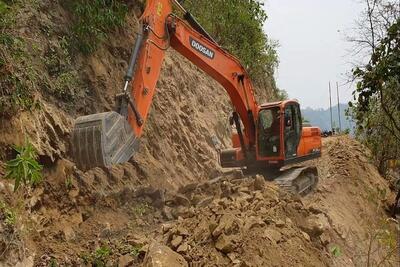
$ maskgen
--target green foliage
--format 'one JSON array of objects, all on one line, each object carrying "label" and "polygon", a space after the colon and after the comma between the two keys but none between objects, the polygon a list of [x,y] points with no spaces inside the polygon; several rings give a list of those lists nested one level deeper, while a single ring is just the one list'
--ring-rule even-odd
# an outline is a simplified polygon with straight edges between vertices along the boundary
[{"label": "green foliage", "polygon": [[276,48],[278,44],[270,40],[263,31],[263,25],[267,18],[267,15],[263,8],[263,1],[255,0],[229,0],[225,1],[205,0],[201,1],[195,0],[185,1],[185,7],[189,9],[199,20],[202,25],[219,43],[219,44],[238,57],[249,72],[255,82],[259,85],[266,85],[265,80],[272,79],[274,71],[278,64],[278,58]]},{"label": "green foliage", "polygon": [[79,80],[78,73],[75,71],[68,71],[70,72],[65,72],[61,74],[56,78],[54,86],[54,94],[59,98],[65,101],[71,101],[75,99],[75,93],[74,89],[79,86]]},{"label": "green foliage", "polygon": [[0,201],[0,210],[4,215],[4,223],[11,226],[15,225],[17,220],[16,212],[12,209],[8,207],[7,206],[4,202]]},{"label": "green foliage", "polygon": [[138,217],[141,217],[146,214],[146,213],[150,208],[149,204],[146,202],[142,203],[140,203],[136,205],[132,208],[134,215]]},{"label": "green foliage", "polygon": [[5,210],[5,223],[8,225],[15,225],[16,221],[16,215],[14,211],[7,209],[9,210]]},{"label": "green foliage", "polygon": [[135,258],[137,258],[140,254],[140,250],[141,252],[142,247],[138,246],[134,246],[131,248],[130,255]]},{"label": "green foliage", "polygon": [[96,250],[94,255],[96,259],[103,260],[108,257],[111,253],[111,250],[109,248],[105,247],[102,247]]},{"label": "green foliage", "polygon": [[20,5],[19,1],[8,1],[0,0],[0,88],[3,89],[0,98],[0,115],[6,116],[10,116],[16,113],[20,110],[30,110],[36,107],[33,91],[33,82],[38,76],[31,65],[27,63],[29,57],[24,39],[16,36],[11,29],[14,26]]},{"label": "green foliage", "polygon": [[15,181],[14,190],[15,192],[23,182],[24,186],[28,184],[33,185],[38,184],[42,179],[42,167],[37,161],[37,154],[34,148],[31,143],[26,140],[24,146],[16,146],[14,149],[16,150],[17,154],[16,158],[7,162],[6,165],[6,179],[11,179]]},{"label": "green foliage", "polygon": [[279,101],[283,101],[289,99],[289,97],[288,93],[284,90],[278,90],[280,89],[276,90],[276,100]]},{"label": "green foliage", "polygon": [[74,16],[75,20],[73,28],[75,45],[80,51],[86,54],[89,54],[95,51],[99,43],[104,40],[108,31],[116,27],[121,27],[124,23],[127,12],[127,7],[123,0],[77,0],[75,1],[71,1],[67,6]]},{"label": "green foliage", "polygon": [[110,249],[107,247],[103,247],[96,249],[97,250],[89,254],[85,254],[81,255],[81,259],[83,260],[84,264],[91,264],[91,266],[100,267],[105,267],[108,258],[111,254],[111,249]]},{"label": "green foliage", "polygon": [[73,186],[72,177],[70,176],[68,176],[65,181],[65,185],[67,190],[71,190]]},{"label": "green foliage", "polygon": [[387,168],[387,161],[400,157],[400,96],[399,92],[400,84],[400,19],[388,29],[386,37],[381,40],[371,56],[371,60],[365,67],[361,67],[354,69],[353,74],[355,78],[359,80],[354,95],[355,103],[350,103],[351,113],[358,124],[357,135],[371,150],[381,173],[385,175]]},{"label": "green foliage", "polygon": [[332,248],[330,250],[333,256],[338,257],[340,257],[342,254],[341,248],[340,247],[335,245],[336,246],[332,246]]},{"label": "green foliage", "polygon": [[57,260],[53,258],[50,260],[49,267],[57,267],[58,265]]}]

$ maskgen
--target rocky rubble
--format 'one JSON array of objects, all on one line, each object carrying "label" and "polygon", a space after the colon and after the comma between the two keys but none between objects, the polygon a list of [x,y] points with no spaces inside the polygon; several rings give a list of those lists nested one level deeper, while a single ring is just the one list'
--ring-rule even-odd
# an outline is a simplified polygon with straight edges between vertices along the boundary
[{"label": "rocky rubble", "polygon": [[[330,227],[311,216],[307,216],[308,211],[301,201],[284,192],[273,183],[268,182],[261,176],[238,179],[231,177],[220,178],[202,183],[189,185],[180,189],[178,194],[166,199],[166,208],[171,209],[175,221],[163,224],[163,242],[182,255],[188,263],[194,266],[203,266],[211,261],[217,266],[266,266],[271,263],[272,259],[284,254],[289,249],[293,249],[294,241],[301,244],[304,259],[308,258],[315,266],[325,265],[330,261],[328,256],[313,257],[312,251],[323,246],[318,236]],[[295,257],[288,255],[278,260],[289,263],[301,262],[299,255]],[[324,216],[319,213],[318,218]]]}]

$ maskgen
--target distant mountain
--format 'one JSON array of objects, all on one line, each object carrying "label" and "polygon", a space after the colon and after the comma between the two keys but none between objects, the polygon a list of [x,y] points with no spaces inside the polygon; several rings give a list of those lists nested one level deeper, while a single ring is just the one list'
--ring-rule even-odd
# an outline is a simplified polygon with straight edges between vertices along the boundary
[{"label": "distant mountain", "polygon": [[[330,130],[331,128],[330,109],[317,109],[307,108],[302,110],[302,116],[307,120],[314,126],[317,126],[321,128],[321,130]],[[347,117],[345,113],[348,108],[348,104],[340,104],[340,108],[341,120],[342,130],[349,129],[353,132],[353,129],[355,125],[354,121]],[[333,128],[339,128],[338,104],[332,107]]]}]

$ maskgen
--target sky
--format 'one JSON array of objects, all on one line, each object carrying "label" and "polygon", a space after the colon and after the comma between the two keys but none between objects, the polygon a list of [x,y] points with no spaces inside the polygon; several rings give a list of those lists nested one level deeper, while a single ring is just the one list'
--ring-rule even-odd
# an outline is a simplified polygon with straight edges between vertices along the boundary
[{"label": "sky", "polygon": [[280,63],[279,68],[276,73],[277,84],[279,88],[287,91],[290,98],[294,98],[299,100],[303,108],[309,107],[314,108],[329,108],[329,80],[332,85],[333,97],[333,103],[337,103],[336,90],[336,81],[339,85],[340,103],[347,103],[352,97],[351,93],[355,85],[347,83],[348,74],[351,69],[349,52],[352,45],[346,41],[345,35],[351,35],[351,29],[354,25],[354,21],[358,18],[363,8],[361,4],[355,0],[264,0],[268,19],[264,26],[265,31],[269,37],[279,42],[278,52]]}]

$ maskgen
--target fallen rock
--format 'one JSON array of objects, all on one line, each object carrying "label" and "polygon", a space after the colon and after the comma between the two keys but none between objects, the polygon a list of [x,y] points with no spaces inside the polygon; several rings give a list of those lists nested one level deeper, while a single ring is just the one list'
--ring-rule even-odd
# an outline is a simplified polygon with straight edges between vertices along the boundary
[{"label": "fallen rock", "polygon": [[311,236],[319,236],[325,231],[331,228],[328,220],[326,216],[323,214],[316,214],[318,215],[313,215],[309,216],[307,220],[305,225],[302,227],[304,231],[308,233]]},{"label": "fallen rock", "polygon": [[143,264],[144,267],[188,267],[188,264],[184,258],[179,254],[175,252],[168,247],[155,243],[150,245]]},{"label": "fallen rock", "polygon": [[191,183],[193,184],[189,184],[180,188],[178,191],[178,193],[183,194],[185,194],[191,191],[194,191],[198,185],[198,183]]},{"label": "fallen rock", "polygon": [[177,249],[177,252],[180,253],[184,253],[188,251],[189,247],[187,243],[185,243],[181,244]]},{"label": "fallen rock", "polygon": [[171,230],[174,226],[174,224],[172,223],[165,223],[161,225],[163,226],[162,227],[163,233],[166,233]]},{"label": "fallen rock", "polygon": [[134,196],[138,198],[141,197],[149,197],[152,201],[152,203],[154,207],[162,209],[164,207],[165,203],[165,191],[163,190],[157,189],[153,187],[149,186],[145,187],[141,187],[136,190],[134,194]]},{"label": "fallen rock", "polygon": [[169,207],[165,206],[162,210],[162,214],[163,216],[166,220],[170,220],[170,221],[174,219],[174,216],[172,214],[172,209]]},{"label": "fallen rock", "polygon": [[286,225],[285,222],[279,219],[275,221],[275,225],[280,228],[284,227]]},{"label": "fallen rock", "polygon": [[309,235],[305,232],[301,231],[302,234],[305,240],[306,239],[307,241],[311,241],[311,239]]},{"label": "fallen rock", "polygon": [[216,237],[220,236],[222,233],[229,234],[234,230],[235,222],[236,218],[234,215],[230,214],[224,214],[221,218],[217,227],[216,228],[212,233],[213,236]]},{"label": "fallen rock", "polygon": [[215,244],[215,248],[220,251],[226,254],[232,252],[234,249],[234,245],[233,238],[230,237],[223,234],[221,234]]},{"label": "fallen rock", "polygon": [[280,242],[282,239],[282,234],[276,230],[272,229],[273,228],[269,228],[265,230],[263,235],[264,237],[269,239],[271,242],[275,243],[275,244]]},{"label": "fallen rock", "polygon": [[319,214],[324,213],[321,208],[317,204],[313,203],[314,204],[311,204],[308,208],[309,211],[314,214]]},{"label": "fallen rock", "polygon": [[105,238],[110,236],[111,234],[111,227],[110,223],[105,223],[104,226],[105,227],[101,230],[100,237]]},{"label": "fallen rock", "polygon": [[209,196],[211,197],[207,197],[201,200],[197,203],[197,207],[205,207],[212,203],[213,199],[213,197]]},{"label": "fallen rock", "polygon": [[74,240],[76,236],[74,231],[71,226],[67,225],[65,225],[64,229],[63,227],[63,232],[65,240],[69,242],[69,241],[73,241]]},{"label": "fallen rock", "polygon": [[189,199],[183,195],[181,194],[176,194],[172,200],[172,204],[177,206],[182,205],[180,206],[190,207],[191,205],[191,203]]},{"label": "fallen rock", "polygon": [[133,266],[134,260],[134,258],[127,254],[128,255],[124,255],[119,258],[118,263],[118,267],[124,267]]},{"label": "fallen rock", "polygon": [[256,175],[255,180],[254,178],[254,183],[253,183],[255,191],[256,190],[263,190],[265,187],[265,179],[264,177],[260,175]]},{"label": "fallen rock", "polygon": [[146,237],[142,235],[128,235],[127,238],[127,243],[130,245],[134,246],[141,247],[148,243],[148,241]]},{"label": "fallen rock", "polygon": [[41,201],[40,196],[35,196],[37,195],[33,196],[32,197],[29,202],[29,206],[31,209],[35,209],[38,205],[39,207],[39,205]]},{"label": "fallen rock", "polygon": [[255,227],[262,227],[266,225],[264,221],[261,218],[257,217],[252,217],[247,220],[246,221],[244,226],[244,230],[247,231]]},{"label": "fallen rock", "polygon": [[183,241],[183,237],[178,235],[178,236],[175,237],[171,242],[171,244],[173,248],[177,248],[182,242]]},{"label": "fallen rock", "polygon": [[331,239],[328,233],[322,233],[320,237],[320,242],[321,240],[322,245],[326,246],[330,244],[331,243]]},{"label": "fallen rock", "polygon": [[205,240],[211,236],[210,228],[210,224],[208,221],[204,220],[202,220],[197,226],[194,230],[193,237],[194,241],[198,242],[204,240]]}]

